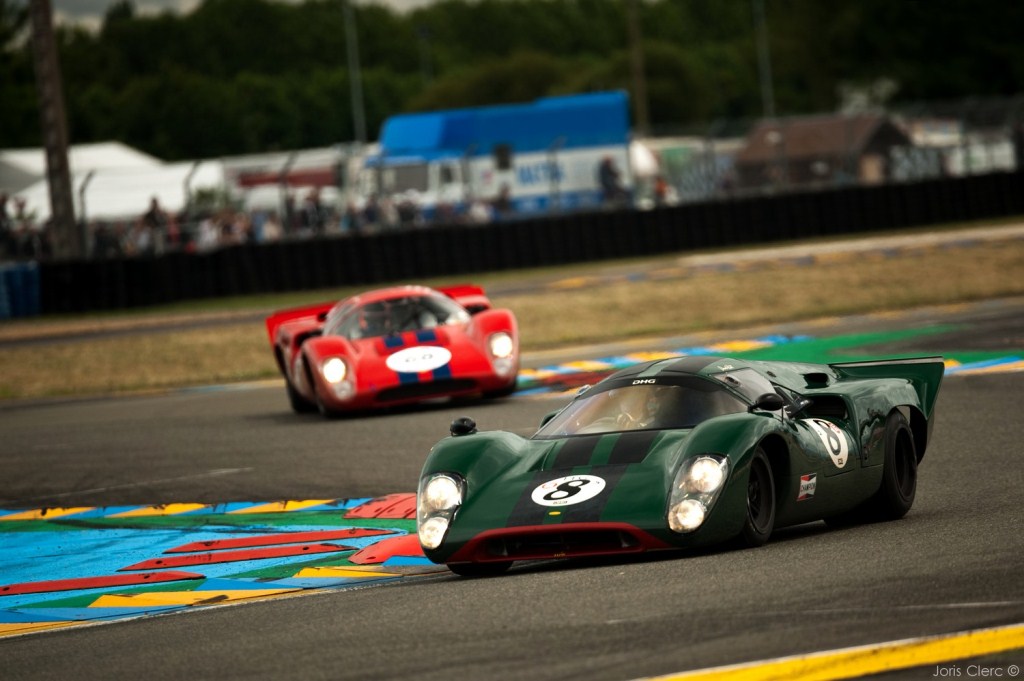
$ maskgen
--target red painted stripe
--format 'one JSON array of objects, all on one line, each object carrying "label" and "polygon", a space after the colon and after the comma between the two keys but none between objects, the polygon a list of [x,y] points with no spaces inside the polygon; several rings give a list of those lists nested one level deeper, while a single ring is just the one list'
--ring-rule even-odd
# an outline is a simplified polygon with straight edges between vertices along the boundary
[{"label": "red painted stripe", "polygon": [[8,595],[67,591],[96,588],[128,586],[144,584],[199,579],[206,579],[203,575],[195,573],[170,571],[164,572],[129,575],[115,575],[57,580],[22,583],[0,586],[0,595]]},{"label": "red painted stripe", "polygon": [[371,518],[394,519],[414,519],[416,515],[416,493],[399,493],[377,498],[350,510],[346,513],[345,518],[362,518],[367,519]]},{"label": "red painted stripe", "polygon": [[348,529],[282,533],[230,539],[195,542],[168,549],[163,553],[186,553],[202,551],[213,551],[285,544],[328,541],[338,539],[354,538],[384,534],[393,534],[390,530],[366,528],[346,528]]},{"label": "red painted stripe", "polygon": [[382,540],[364,548],[351,556],[348,560],[355,564],[376,564],[385,562],[389,558],[396,556],[411,557],[424,557],[423,551],[416,534],[411,534]]},{"label": "red painted stripe", "polygon": [[353,550],[353,547],[333,544],[304,544],[302,545],[266,548],[252,550],[232,551],[225,551],[214,553],[204,553],[164,558],[152,559],[121,568],[118,571],[143,570],[149,570],[163,568],[189,566],[264,559]]}]

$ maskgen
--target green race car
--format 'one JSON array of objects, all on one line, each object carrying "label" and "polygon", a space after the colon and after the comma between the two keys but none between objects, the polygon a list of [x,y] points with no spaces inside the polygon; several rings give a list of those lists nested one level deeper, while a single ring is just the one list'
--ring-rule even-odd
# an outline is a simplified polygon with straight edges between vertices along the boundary
[{"label": "green race car", "polygon": [[423,467],[417,494],[417,528],[424,555],[462,575],[491,575],[506,571],[513,561],[621,554],[703,546],[732,540],[748,547],[764,544],[775,528],[820,520],[833,525],[903,517],[914,502],[918,466],[929,442],[935,403],[945,368],[941,357],[829,364],[753,361],[704,356],[691,356],[649,362],[622,370],[579,393],[566,407],[548,416],[530,439],[506,432],[477,432],[473,420],[463,417],[452,422],[452,435],[434,446]]}]

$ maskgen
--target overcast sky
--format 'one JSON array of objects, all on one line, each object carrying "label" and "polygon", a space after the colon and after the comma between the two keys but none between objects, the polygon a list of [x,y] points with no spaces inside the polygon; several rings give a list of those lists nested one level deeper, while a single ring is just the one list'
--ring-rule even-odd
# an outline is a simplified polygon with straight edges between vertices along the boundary
[{"label": "overcast sky", "polygon": [[[92,29],[98,28],[107,10],[116,0],[51,0],[53,11],[57,22],[83,24]],[[183,13],[190,11],[202,1],[200,0],[132,0],[137,12],[141,14],[159,13],[168,9]],[[406,11],[429,4],[434,0],[354,0],[359,4],[383,4],[399,11]],[[287,2],[300,3],[304,0],[277,0]]]}]

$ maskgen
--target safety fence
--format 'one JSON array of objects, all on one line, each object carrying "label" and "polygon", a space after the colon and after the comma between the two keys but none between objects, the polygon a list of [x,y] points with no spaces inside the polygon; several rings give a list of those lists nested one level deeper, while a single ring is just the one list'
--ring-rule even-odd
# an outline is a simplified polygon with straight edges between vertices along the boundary
[{"label": "safety fence", "polygon": [[203,254],[172,254],[151,258],[43,262],[38,265],[38,288],[39,312],[66,313],[150,306],[186,300],[380,283],[704,249],[757,244],[1024,215],[1024,172],[1015,171],[887,185],[863,186],[717,200],[644,210],[623,210],[568,214],[479,226],[435,226],[356,236],[336,236],[284,242],[238,245]]}]

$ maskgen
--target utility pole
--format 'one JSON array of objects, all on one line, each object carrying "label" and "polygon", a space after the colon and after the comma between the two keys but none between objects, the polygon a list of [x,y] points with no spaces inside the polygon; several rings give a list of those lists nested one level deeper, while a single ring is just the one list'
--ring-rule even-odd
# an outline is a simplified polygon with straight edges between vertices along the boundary
[{"label": "utility pole", "polygon": [[352,4],[354,0],[342,0],[344,12],[347,53],[347,65],[350,83],[352,111],[355,137],[355,141],[361,145],[366,143],[367,139],[364,107],[360,64],[358,50],[358,41]]},{"label": "utility pole", "polygon": [[84,257],[84,245],[81,231],[76,227],[68,155],[68,135],[61,75],[52,23],[52,12],[50,0],[30,0],[30,16],[34,62],[41,117],[41,128],[46,156],[47,174],[51,207],[51,225],[54,257],[61,259],[72,259]]},{"label": "utility pole", "polygon": [[754,19],[757,41],[759,72],[764,116],[770,119],[775,117],[775,108],[768,36],[765,15],[764,0],[752,0]]},{"label": "utility pole", "polygon": [[630,44],[634,105],[636,120],[636,129],[639,137],[646,137],[649,133],[649,120],[644,60],[642,42],[642,33],[638,13],[638,0],[627,0],[627,16]]}]

